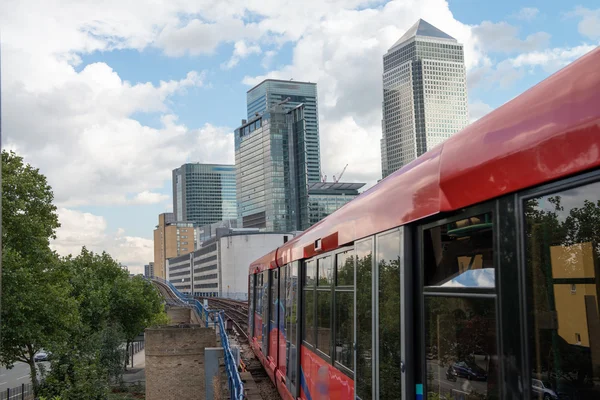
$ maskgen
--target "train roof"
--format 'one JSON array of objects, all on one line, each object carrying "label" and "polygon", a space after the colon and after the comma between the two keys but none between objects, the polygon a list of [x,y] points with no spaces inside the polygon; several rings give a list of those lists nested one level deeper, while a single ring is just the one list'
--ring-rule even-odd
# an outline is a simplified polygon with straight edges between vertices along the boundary
[{"label": "train roof", "polygon": [[[279,266],[351,243],[359,239],[436,214],[455,210],[600,166],[600,55],[600,47],[592,51],[477,121],[384,179],[338,210],[279,248],[252,263],[250,272]],[[315,251],[315,243],[321,241],[320,249]]]}]

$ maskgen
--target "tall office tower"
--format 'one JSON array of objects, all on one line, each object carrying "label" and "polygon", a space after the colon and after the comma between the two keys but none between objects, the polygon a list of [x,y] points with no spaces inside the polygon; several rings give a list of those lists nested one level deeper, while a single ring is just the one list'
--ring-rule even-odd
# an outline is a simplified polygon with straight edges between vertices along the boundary
[{"label": "tall office tower", "polygon": [[173,213],[176,221],[190,221],[199,226],[211,224],[220,221],[237,218],[235,170],[235,165],[188,163],[172,171],[173,193]]},{"label": "tall office tower", "polygon": [[284,232],[298,230],[303,217],[307,218],[307,173],[306,134],[304,113],[305,109],[303,103],[290,110],[285,110],[285,101],[272,107],[248,121],[242,119],[242,125],[235,130],[235,149],[238,213],[238,227],[249,228],[260,228],[269,231]]},{"label": "tall office tower", "polygon": [[187,221],[175,221],[173,213],[164,213],[159,215],[159,222],[154,231],[154,251],[153,274],[158,277],[166,279],[166,269],[167,259],[189,253],[195,250],[195,236],[194,223]]},{"label": "tall office tower", "polygon": [[463,46],[455,39],[420,18],[388,51],[383,58],[383,112],[381,149],[382,155],[382,174],[384,178],[448,138],[468,125],[466,74],[465,70]]},{"label": "tall office tower", "polygon": [[284,111],[289,111],[295,108],[300,104],[304,105],[304,115],[306,134],[306,154],[308,178],[309,182],[319,182],[321,174],[318,111],[317,87],[316,83],[267,79],[247,92],[247,119],[251,120],[270,109],[277,104],[287,100],[283,105]]}]

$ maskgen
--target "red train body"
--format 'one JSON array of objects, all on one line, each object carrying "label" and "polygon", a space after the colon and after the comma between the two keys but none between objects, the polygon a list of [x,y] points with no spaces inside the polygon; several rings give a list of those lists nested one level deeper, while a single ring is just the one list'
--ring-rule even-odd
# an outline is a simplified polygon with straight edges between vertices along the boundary
[{"label": "red train body", "polygon": [[[249,269],[250,277],[297,262],[299,272],[296,290],[302,292],[300,281],[306,260],[353,244],[357,241],[397,227],[408,226],[417,234],[417,225],[458,212],[467,208],[549,183],[595,171],[600,167],[600,49],[596,49],[471,125],[380,182],[334,213],[282,246],[252,263]],[[355,383],[351,375],[340,370],[335,363],[303,344],[298,345],[300,361],[295,360],[292,367],[299,366],[294,392],[290,392],[288,364],[286,360],[288,341],[279,325],[275,326],[266,321],[271,330],[264,329],[263,313],[255,313],[253,329],[250,333],[252,347],[284,399],[355,399]],[[409,379],[417,387],[409,389],[418,397],[422,378],[416,375]],[[507,383],[501,390],[501,397],[510,399],[512,390]],[[303,308],[298,301],[297,329],[304,319]],[[268,335],[269,356],[264,355],[262,342],[264,334]],[[257,296],[256,283],[252,277],[250,296]],[[421,363],[422,352],[416,352],[414,364]],[[284,309],[281,318],[287,325],[289,316]],[[253,311],[257,303],[251,301]],[[271,295],[264,297],[273,300]]]}]

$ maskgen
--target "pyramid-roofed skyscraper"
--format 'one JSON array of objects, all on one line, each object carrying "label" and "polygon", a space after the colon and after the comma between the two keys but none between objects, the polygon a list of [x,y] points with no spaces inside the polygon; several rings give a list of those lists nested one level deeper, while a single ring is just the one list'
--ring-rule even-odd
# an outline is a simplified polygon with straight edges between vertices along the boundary
[{"label": "pyramid-roofed skyscraper", "polygon": [[383,58],[383,134],[381,142],[382,162],[382,177],[387,176],[445,140],[468,125],[466,76],[463,46],[453,37],[420,18],[388,51]]}]

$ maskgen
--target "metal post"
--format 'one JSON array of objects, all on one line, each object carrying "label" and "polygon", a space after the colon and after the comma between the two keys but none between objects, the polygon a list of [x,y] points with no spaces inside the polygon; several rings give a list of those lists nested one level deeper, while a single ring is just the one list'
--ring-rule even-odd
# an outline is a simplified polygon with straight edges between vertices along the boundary
[{"label": "metal post", "polygon": [[25,398],[25,385],[23,382],[21,390],[21,399],[24,400]]}]

